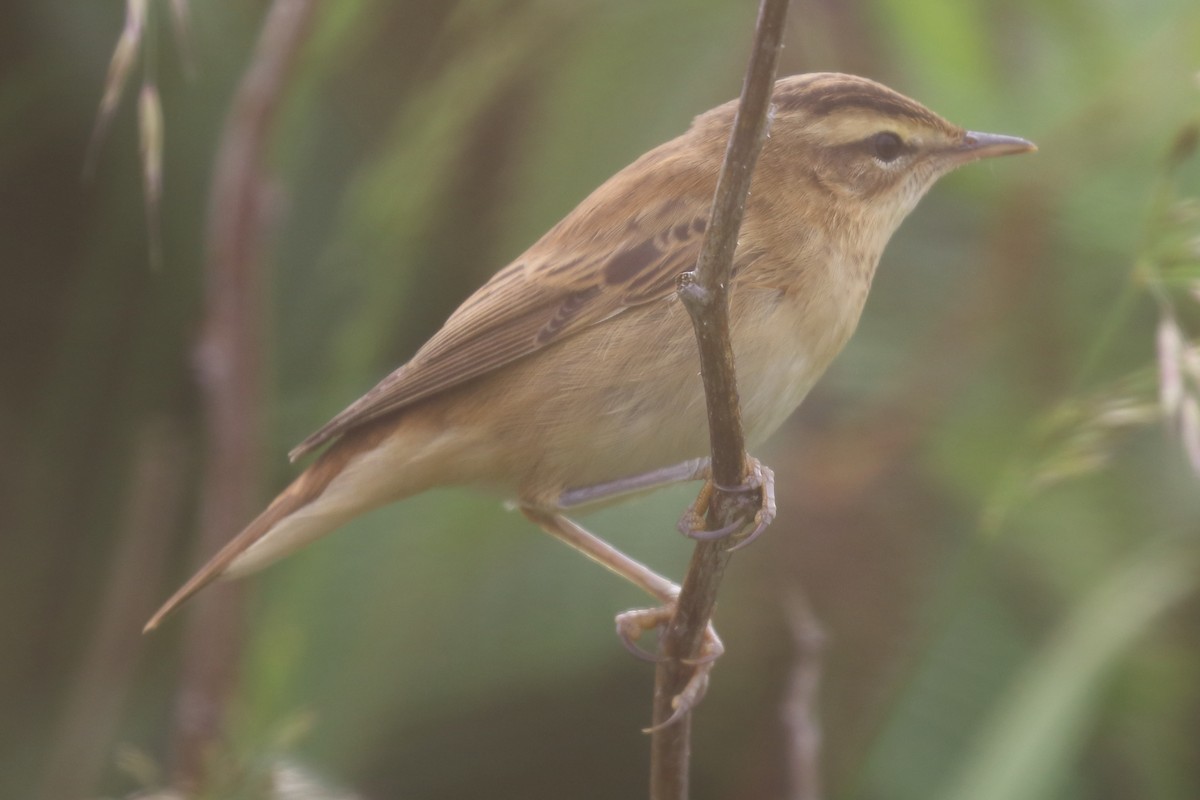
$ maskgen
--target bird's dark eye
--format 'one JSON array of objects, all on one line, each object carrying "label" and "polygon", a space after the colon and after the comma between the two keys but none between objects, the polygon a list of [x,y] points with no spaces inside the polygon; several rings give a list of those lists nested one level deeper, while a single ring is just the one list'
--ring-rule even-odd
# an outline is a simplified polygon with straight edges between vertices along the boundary
[{"label": "bird's dark eye", "polygon": [[905,148],[904,143],[898,134],[888,131],[882,131],[871,136],[867,141],[869,152],[880,161],[887,163],[893,161],[901,155]]}]

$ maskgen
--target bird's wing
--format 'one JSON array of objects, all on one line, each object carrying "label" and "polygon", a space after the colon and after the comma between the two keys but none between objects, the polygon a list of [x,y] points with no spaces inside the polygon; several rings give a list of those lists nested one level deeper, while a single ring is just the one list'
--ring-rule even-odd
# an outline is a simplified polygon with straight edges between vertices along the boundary
[{"label": "bird's wing", "polygon": [[290,452],[293,461],[352,428],[523,358],[590,326],[599,324],[634,306],[672,294],[679,274],[693,268],[700,251],[709,211],[705,203],[682,202],[678,197],[663,201],[620,225],[618,230],[597,230],[593,220],[612,216],[594,213],[573,213],[521,257],[501,271],[462,304],[433,338],[411,359]]}]

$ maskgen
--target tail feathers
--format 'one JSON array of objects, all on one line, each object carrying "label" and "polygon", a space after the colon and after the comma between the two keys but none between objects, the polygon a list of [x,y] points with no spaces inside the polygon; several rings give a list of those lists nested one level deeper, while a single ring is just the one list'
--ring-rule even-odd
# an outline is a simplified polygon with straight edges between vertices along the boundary
[{"label": "tail feathers", "polygon": [[143,632],[151,631],[184,602],[213,581],[225,577],[236,577],[254,571],[332,530],[351,517],[378,502],[367,498],[334,498],[332,503],[325,502],[323,495],[332,482],[362,454],[369,451],[385,438],[386,430],[376,424],[345,438],[326,452],[291,484],[247,527],[219,551],[158,610],[144,627]]},{"label": "tail feathers", "polygon": [[290,515],[300,510],[318,496],[324,487],[307,486],[309,475],[306,471],[282,493],[245,529],[230,541],[161,606],[143,628],[144,633],[154,630],[169,615],[199,591],[222,576],[233,562],[250,547],[262,539]]},{"label": "tail feathers", "polygon": [[449,479],[462,480],[461,468],[448,476],[445,464],[459,464],[465,452],[476,462],[483,463],[478,440],[473,434],[443,424],[437,415],[428,420],[406,414],[402,428],[397,431],[395,419],[379,419],[343,434],[263,512],[192,577],[150,619],[143,631],[151,631],[181,604],[216,579],[240,577],[257,570],[337,528],[354,517],[376,507],[445,483]]}]

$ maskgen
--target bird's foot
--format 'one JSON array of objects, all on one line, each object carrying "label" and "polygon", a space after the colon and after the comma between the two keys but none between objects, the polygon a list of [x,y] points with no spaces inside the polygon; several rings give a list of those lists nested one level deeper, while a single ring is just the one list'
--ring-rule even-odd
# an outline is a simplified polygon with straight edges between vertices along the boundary
[{"label": "bird's foot", "polygon": [[[678,530],[689,538],[706,541],[735,536],[739,539],[729,550],[737,550],[751,543],[769,526],[776,516],[776,507],[774,489],[774,474],[772,470],[753,457],[747,457],[749,476],[743,485],[732,487],[718,487],[711,478],[706,481],[697,498],[680,519],[677,526]],[[760,504],[753,517],[746,519],[738,519],[716,530],[706,530],[706,517],[714,491],[718,488],[726,492],[759,492]]]},{"label": "bird's foot", "polygon": [[[708,624],[699,652],[696,657],[680,660],[693,668],[693,673],[682,691],[671,700],[673,712],[665,721],[643,731],[649,733],[675,724],[698,705],[707,690],[710,673],[716,661],[724,652],[724,646],[711,623]],[[617,635],[624,646],[637,658],[658,663],[667,659],[661,654],[649,653],[637,644],[643,634],[651,630],[661,630],[671,621],[677,607],[673,603],[655,608],[637,609],[625,612],[616,617]]]}]

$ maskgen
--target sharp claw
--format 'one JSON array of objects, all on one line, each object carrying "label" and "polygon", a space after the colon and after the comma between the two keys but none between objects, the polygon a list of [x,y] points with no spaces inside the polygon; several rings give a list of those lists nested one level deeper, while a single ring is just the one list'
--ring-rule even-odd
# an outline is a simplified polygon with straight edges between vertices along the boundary
[{"label": "sharp claw", "polygon": [[756,459],[750,458],[748,464],[750,473],[745,483],[736,487],[716,486],[711,480],[706,483],[696,500],[680,519],[677,525],[678,530],[689,538],[701,541],[712,541],[735,535],[748,524],[743,520],[735,521],[717,530],[704,529],[704,518],[714,489],[729,492],[759,490],[762,496],[761,507],[750,522],[755,526],[728,549],[731,553],[748,545],[760,536],[773,521],[776,514],[773,471]]},{"label": "sharp claw", "polygon": [[[653,734],[677,723],[692,709],[688,708],[684,709],[681,705],[676,707],[671,716],[661,723],[641,729],[644,734]],[[675,705],[673,700],[673,706]]]},{"label": "sharp claw", "polygon": [[625,649],[636,658],[640,660],[652,663],[659,663],[664,660],[661,655],[648,652],[637,645],[636,640],[627,633],[618,629],[618,636],[619,640]]},{"label": "sharp claw", "polygon": [[[768,526],[768,524],[759,522],[752,532],[727,549],[730,553],[738,551],[752,543]],[[757,522],[759,515],[756,515],[755,521]]]},{"label": "sharp claw", "polygon": [[705,641],[701,654],[694,658],[682,659],[682,663],[692,666],[701,667],[712,664],[723,655],[725,648],[714,628],[710,623],[706,630]]},{"label": "sharp claw", "polygon": [[775,485],[773,471],[768,467],[755,460],[752,469],[762,494],[762,502],[761,507],[754,517],[755,527],[747,536],[730,548],[730,552],[738,550],[748,545],[756,539],[771,525],[775,518],[777,510],[774,491]]},{"label": "sharp claw", "polygon": [[682,691],[672,699],[671,703],[673,710],[672,714],[664,721],[656,725],[643,729],[644,733],[651,734],[669,727],[677,723],[693,710],[703,698],[707,690],[711,668],[711,664],[697,668]]},{"label": "sharp claw", "polygon": [[677,527],[682,534],[691,539],[702,541],[710,541],[724,538],[736,532],[743,527],[744,523],[740,521],[736,521],[716,530],[708,530],[702,527],[694,527],[694,521],[686,515],[680,521]]},{"label": "sharp claw", "polygon": [[[648,652],[637,644],[643,632],[665,626],[673,616],[675,609],[673,605],[648,609],[637,609],[621,613],[616,618],[616,633],[623,646],[638,659],[654,663],[661,663],[667,659],[660,654]],[[701,653],[697,658],[680,659],[682,663],[695,666],[700,666],[712,663],[724,653],[724,645],[711,623],[707,627]]]},{"label": "sharp claw", "polygon": [[[667,719],[657,725],[644,729],[644,733],[652,733],[675,724],[693,710],[703,697],[707,689],[709,675],[715,662],[724,653],[724,645],[710,622],[706,629],[704,643],[700,654],[696,658],[681,659],[681,663],[693,667],[693,674],[682,691],[672,699],[673,712]],[[651,654],[637,646],[636,642],[644,631],[666,624],[674,613],[673,605],[658,608],[634,610],[622,613],[616,617],[616,630],[618,637],[627,650],[636,657],[642,660],[657,662],[665,660],[661,655]]]},{"label": "sharp claw", "polygon": [[769,517],[761,510],[754,518],[756,525],[752,531],[739,541],[728,549],[728,552],[734,552],[747,546],[759,537],[769,526],[773,521],[774,517],[773,512]]},{"label": "sharp claw", "polygon": [[655,609],[639,609],[625,612],[616,616],[616,631],[618,638],[627,651],[640,660],[659,664],[665,659],[659,654],[649,652],[638,646],[637,642],[643,632],[661,626],[670,618],[671,610],[666,607]]},{"label": "sharp claw", "polygon": [[683,514],[677,524],[677,530],[689,538],[696,539],[705,539],[710,537],[705,536],[704,519],[707,512],[714,486],[711,479],[706,479],[705,483],[694,501]]}]

